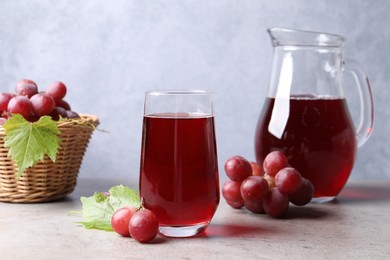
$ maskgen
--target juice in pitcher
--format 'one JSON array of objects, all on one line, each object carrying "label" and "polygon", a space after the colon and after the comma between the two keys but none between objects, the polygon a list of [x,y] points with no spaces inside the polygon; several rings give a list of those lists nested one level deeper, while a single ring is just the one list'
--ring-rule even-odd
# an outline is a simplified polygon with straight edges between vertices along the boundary
[{"label": "juice in pitcher", "polygon": [[332,197],[342,189],[350,174],[355,160],[357,148],[355,130],[348,111],[345,99],[327,97],[325,98],[314,98],[295,96],[289,100],[289,114],[283,134],[279,137],[274,136],[269,130],[269,126],[275,101],[275,98],[267,98],[261,115],[256,132],[256,158],[259,163],[262,163],[266,155],[273,150],[280,150],[287,156],[290,164],[294,167],[299,170],[302,175],[310,180],[315,187],[315,197]]}]

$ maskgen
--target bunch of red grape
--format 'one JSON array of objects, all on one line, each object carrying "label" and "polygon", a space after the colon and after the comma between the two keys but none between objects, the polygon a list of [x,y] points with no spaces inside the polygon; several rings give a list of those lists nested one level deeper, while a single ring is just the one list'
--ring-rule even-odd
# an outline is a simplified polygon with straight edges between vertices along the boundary
[{"label": "bunch of red grape", "polygon": [[145,208],[137,209],[133,207],[125,207],[116,211],[113,215],[111,219],[111,225],[115,232],[123,236],[127,237],[131,236],[136,240],[142,243],[148,242],[154,239],[158,235],[159,224],[157,216],[151,211]]},{"label": "bunch of red grape", "polygon": [[61,118],[79,118],[79,116],[76,112],[72,111],[69,103],[64,100],[67,90],[67,88],[64,83],[58,81],[50,84],[44,92],[38,92],[38,87],[36,83],[29,79],[21,79],[16,85],[16,93],[0,93],[0,123],[4,123],[8,117],[12,116],[12,114],[20,114],[28,121],[33,122],[37,120],[42,116],[51,116],[53,120],[58,120]]},{"label": "bunch of red grape", "polygon": [[263,164],[264,174],[262,174],[262,168],[254,162],[250,162],[241,156],[234,156],[228,159],[225,164],[225,171],[229,179],[224,184],[222,188],[222,194],[226,201],[231,207],[239,209],[245,206],[249,210],[255,213],[265,213],[270,216],[276,218],[280,217],[288,211],[290,202],[295,205],[299,206],[303,206],[310,202],[314,193],[314,185],[307,179],[302,177],[300,173],[294,168],[289,165],[286,157],[281,151],[275,151],[268,154],[264,160]]}]

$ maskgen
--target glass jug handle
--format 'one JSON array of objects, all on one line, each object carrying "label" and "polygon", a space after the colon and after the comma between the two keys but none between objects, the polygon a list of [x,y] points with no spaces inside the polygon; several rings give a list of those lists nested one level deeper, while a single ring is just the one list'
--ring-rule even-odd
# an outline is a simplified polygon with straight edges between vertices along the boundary
[{"label": "glass jug handle", "polygon": [[350,72],[354,79],[358,89],[360,105],[360,119],[356,128],[357,144],[360,148],[368,139],[372,132],[373,125],[374,119],[374,112],[373,99],[370,84],[368,78],[366,74],[359,64],[355,61],[350,59],[346,59],[344,66],[345,71]]}]

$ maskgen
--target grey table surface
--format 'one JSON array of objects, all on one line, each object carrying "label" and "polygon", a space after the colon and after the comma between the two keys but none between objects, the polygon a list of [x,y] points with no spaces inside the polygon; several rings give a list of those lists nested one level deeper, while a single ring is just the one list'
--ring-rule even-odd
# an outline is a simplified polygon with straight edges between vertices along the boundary
[{"label": "grey table surface", "polygon": [[124,180],[80,179],[74,193],[63,199],[55,202],[30,204],[0,203],[0,259],[390,259],[390,181],[350,181],[335,201],[323,204],[311,203],[304,207],[290,207],[289,212],[284,219],[273,219],[265,215],[257,215],[242,209],[236,210],[229,207],[222,198],[213,221],[203,235],[192,238],[167,238],[159,235],[151,244],[141,244],[130,238],[124,238],[112,232],[85,229],[76,223],[81,220],[81,216],[67,213],[70,211],[81,209],[80,196],[90,196],[96,191],[103,191],[114,185],[122,184],[136,188]]}]

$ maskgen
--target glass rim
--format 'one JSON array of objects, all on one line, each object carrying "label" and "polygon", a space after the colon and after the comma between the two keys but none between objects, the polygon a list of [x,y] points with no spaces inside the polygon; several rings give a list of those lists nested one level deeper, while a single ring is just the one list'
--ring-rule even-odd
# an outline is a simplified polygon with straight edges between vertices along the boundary
[{"label": "glass rim", "polygon": [[146,95],[160,96],[165,95],[213,95],[213,92],[206,90],[153,90],[151,91],[146,91],[145,94]]}]

